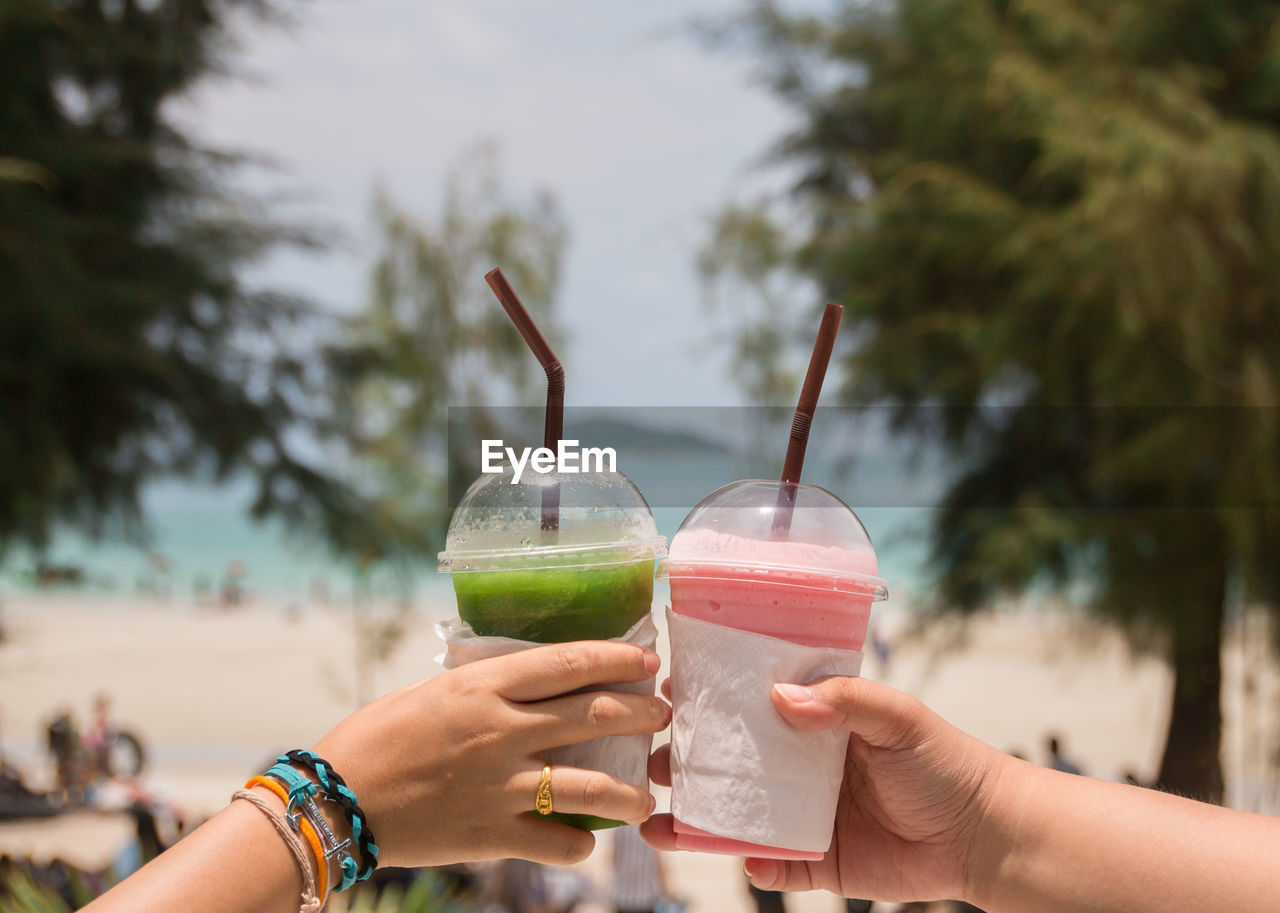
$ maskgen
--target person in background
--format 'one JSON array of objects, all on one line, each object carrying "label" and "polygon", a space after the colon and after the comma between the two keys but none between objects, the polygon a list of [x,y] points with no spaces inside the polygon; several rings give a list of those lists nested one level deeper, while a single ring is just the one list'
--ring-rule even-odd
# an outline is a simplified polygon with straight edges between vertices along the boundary
[{"label": "person in background", "polygon": [[92,721],[82,736],[82,745],[91,757],[99,773],[106,775],[109,771],[109,760],[111,724],[111,698],[102,691],[94,697]]},{"label": "person in background", "polygon": [[128,812],[134,823],[135,841],[124,848],[116,858],[112,867],[117,878],[127,877],[147,863],[159,856],[166,848],[161,836],[156,816],[156,808],[139,798],[134,800],[128,808]]},{"label": "person in background", "polygon": [[762,889],[753,884],[748,876],[748,890],[756,909],[756,913],[787,913],[784,893],[780,891]]},{"label": "person in background", "polygon": [[547,901],[547,889],[544,876],[546,868],[538,863],[516,858],[507,858],[499,861],[486,870],[483,877],[478,909],[483,913],[550,913]]},{"label": "person in background", "polygon": [[77,801],[82,798],[82,789],[81,778],[78,772],[81,765],[80,754],[80,737],[69,709],[63,708],[46,726],[46,746],[49,754],[54,761],[57,786],[65,801]]},{"label": "person in background", "polygon": [[1147,788],[1154,788],[1155,784],[1140,777],[1135,771],[1127,768],[1121,772],[1120,781],[1129,785]]},{"label": "person in background", "polygon": [[1075,763],[1067,758],[1062,751],[1062,737],[1054,732],[1046,737],[1046,747],[1049,758],[1047,766],[1051,769],[1068,774],[1081,775],[1083,770]]},{"label": "person in background", "polygon": [[517,858],[508,858],[486,868],[482,873],[479,906],[480,913],[571,913],[591,895],[591,881],[573,869],[552,866]]},{"label": "person in background", "polygon": [[613,829],[610,900],[616,913],[654,913],[667,891],[665,872],[660,855],[641,838],[636,826],[627,826]]},{"label": "person in background", "polygon": [[892,642],[878,624],[873,624],[870,633],[870,645],[878,663],[879,678],[884,679],[889,678],[890,662],[893,650]]},{"label": "person in background", "polygon": [[244,581],[248,573],[248,566],[243,560],[236,558],[228,562],[224,575],[220,596],[222,609],[227,609],[241,606],[245,602],[246,597]]}]

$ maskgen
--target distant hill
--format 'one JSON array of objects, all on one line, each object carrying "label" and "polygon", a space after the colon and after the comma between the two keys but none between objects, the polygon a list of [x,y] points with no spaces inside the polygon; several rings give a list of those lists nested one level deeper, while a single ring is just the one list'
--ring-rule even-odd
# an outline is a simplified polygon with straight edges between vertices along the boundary
[{"label": "distant hill", "polygon": [[583,446],[610,447],[628,452],[673,453],[732,454],[731,450],[720,443],[685,430],[661,429],[608,419],[591,419],[579,422],[567,422],[565,432],[566,439],[578,439]]}]

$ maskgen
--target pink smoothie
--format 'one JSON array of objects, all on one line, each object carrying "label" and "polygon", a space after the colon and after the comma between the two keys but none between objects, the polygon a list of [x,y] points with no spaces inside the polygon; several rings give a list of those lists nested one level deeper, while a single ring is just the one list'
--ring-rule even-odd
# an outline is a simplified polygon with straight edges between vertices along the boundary
[{"label": "pink smoothie", "polygon": [[[810,646],[860,650],[864,643],[875,590],[853,578],[875,578],[876,562],[874,552],[853,551],[785,541],[762,541],[703,529],[680,532],[672,542],[668,567],[673,612],[727,627],[744,630]],[[792,860],[818,860],[825,854],[752,844],[722,837],[675,820],[678,849]]]}]

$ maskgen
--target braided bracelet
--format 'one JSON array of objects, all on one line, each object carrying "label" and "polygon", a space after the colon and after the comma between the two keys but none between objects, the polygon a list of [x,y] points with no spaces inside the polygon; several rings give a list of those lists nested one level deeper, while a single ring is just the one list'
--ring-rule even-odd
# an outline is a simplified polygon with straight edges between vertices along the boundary
[{"label": "braided bracelet", "polygon": [[[289,793],[287,813],[292,820],[299,810],[306,810],[308,820],[324,820],[314,800],[321,789],[315,782],[287,763],[277,763],[266,772],[265,776],[282,782]],[[356,860],[345,848],[351,843],[350,839],[328,849],[337,856],[337,860],[342,872],[342,877],[338,886],[333,889],[335,893],[346,891],[358,880],[359,871]],[[327,820],[324,826],[328,832]],[[336,838],[331,842],[336,844]]]},{"label": "braided bracelet", "polygon": [[368,879],[376,868],[379,851],[372,832],[368,826],[355,794],[329,764],[310,752],[296,750],[280,756],[267,774],[279,777],[289,785],[291,793],[297,795],[297,803],[302,806],[307,798],[314,797],[318,790],[314,781],[304,776],[291,765],[297,764],[314,773],[327,800],[339,805],[346,816],[352,832],[352,838],[360,848],[364,863],[363,868],[356,872],[354,859],[343,859],[343,882],[337,890],[344,891],[354,882]]},{"label": "braided bracelet", "polygon": [[363,881],[370,877],[376,868],[379,851],[372,831],[359,805],[355,794],[331,765],[313,753],[302,749],[295,749],[279,757],[277,762],[297,764],[313,772],[319,780],[327,798],[340,806],[346,815],[351,826],[353,839],[359,844],[364,864],[357,878]]}]

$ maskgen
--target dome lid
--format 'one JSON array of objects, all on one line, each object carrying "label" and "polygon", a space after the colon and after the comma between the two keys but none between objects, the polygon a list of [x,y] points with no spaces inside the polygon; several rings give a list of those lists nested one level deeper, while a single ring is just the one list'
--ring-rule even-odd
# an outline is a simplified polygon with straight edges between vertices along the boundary
[{"label": "dome lid", "polygon": [[718,577],[735,568],[747,577],[756,576],[791,585],[843,589],[883,599],[888,595],[884,581],[878,577],[875,551],[866,529],[853,511],[835,495],[822,488],[802,483],[787,488],[794,493],[794,502],[787,507],[779,480],[746,480],[732,483],[710,494],[689,513],[672,540],[669,556],[658,572],[668,578],[697,577],[713,571]]},{"label": "dome lid", "polygon": [[[445,550],[438,554],[438,571],[451,573],[609,564],[660,558],[666,554],[666,540],[659,533],[647,502],[632,481],[620,472],[539,473],[526,470],[517,484],[512,469],[508,466],[500,473],[483,474],[471,485],[455,509],[447,535]],[[544,500],[553,504],[558,490],[558,529],[542,529]]]}]

